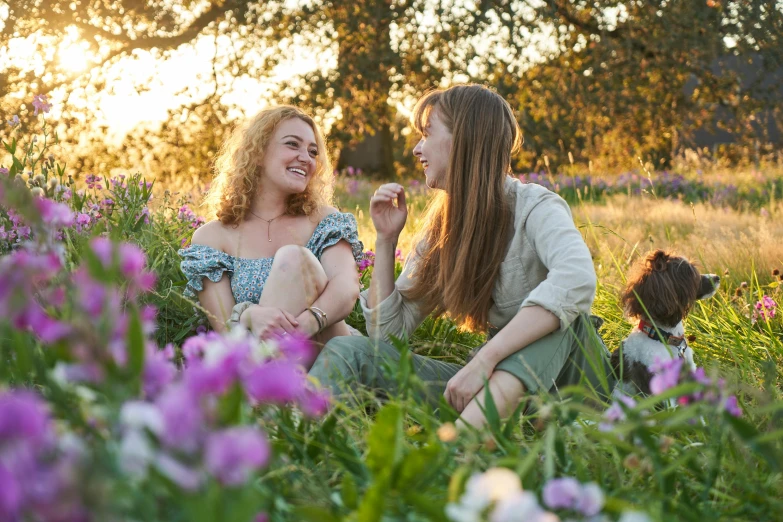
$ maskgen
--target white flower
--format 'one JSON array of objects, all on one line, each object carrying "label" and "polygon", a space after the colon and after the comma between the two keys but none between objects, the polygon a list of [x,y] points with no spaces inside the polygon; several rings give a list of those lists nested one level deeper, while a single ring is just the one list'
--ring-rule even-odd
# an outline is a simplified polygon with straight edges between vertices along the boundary
[{"label": "white flower", "polygon": [[471,476],[466,485],[465,492],[458,503],[449,503],[446,508],[446,514],[453,522],[480,522],[482,512],[493,503],[514,495],[522,491],[521,480],[517,474],[506,468],[493,468],[481,474],[475,474]]},{"label": "white flower", "polygon": [[121,469],[127,474],[137,478],[142,479],[146,477],[148,466],[154,455],[154,453],[147,436],[138,430],[131,430],[123,436],[119,451],[119,461]]},{"label": "white flower", "polygon": [[496,505],[489,518],[490,522],[556,522],[560,519],[552,513],[548,512],[541,508],[535,495],[526,491],[518,491],[500,500]]},{"label": "white flower", "polygon": [[157,435],[163,432],[165,423],[163,416],[157,406],[151,403],[140,401],[131,401],[125,403],[122,407],[120,415],[120,421],[123,427],[129,428],[133,431],[140,430],[146,428]]}]

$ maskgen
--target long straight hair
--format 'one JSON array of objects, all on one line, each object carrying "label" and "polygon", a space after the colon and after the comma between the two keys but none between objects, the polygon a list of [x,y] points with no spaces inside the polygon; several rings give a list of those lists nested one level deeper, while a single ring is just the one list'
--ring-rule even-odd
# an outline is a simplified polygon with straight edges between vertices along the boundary
[{"label": "long straight hair", "polygon": [[481,85],[459,85],[448,89],[431,91],[418,101],[412,116],[412,125],[422,134],[432,111],[436,111],[453,136],[444,189],[433,199],[429,207],[425,229],[422,234],[420,257],[412,275],[412,286],[405,292],[406,296],[422,303],[438,315],[447,313],[464,329],[472,331],[486,331],[488,327],[488,313],[492,303],[492,291],[510,239],[513,215],[505,190],[505,179],[511,168],[511,157],[521,144],[521,132],[510,105],[498,94]]}]

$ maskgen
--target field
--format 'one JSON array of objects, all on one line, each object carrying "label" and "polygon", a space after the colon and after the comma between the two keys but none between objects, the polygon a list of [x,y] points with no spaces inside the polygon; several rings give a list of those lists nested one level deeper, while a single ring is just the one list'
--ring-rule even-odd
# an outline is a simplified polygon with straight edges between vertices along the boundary
[{"label": "field", "polygon": [[[611,405],[591,406],[589,390],[569,388],[556,397],[533,397],[538,413],[501,420],[489,404],[487,430],[456,433],[448,408],[436,414],[410,397],[418,384],[405,356],[391,372],[402,385],[402,392],[384,403],[371,398],[363,408],[340,404],[330,407],[296,365],[307,348],[300,343],[261,346],[246,338],[208,334],[196,305],[180,296],[184,281],[176,253],[199,224],[196,186],[152,181],[154,176],[80,176],[70,181],[62,166],[20,138],[6,143],[9,171],[0,186],[0,450],[0,520],[284,521],[377,520],[527,521],[538,520],[643,521],[780,520],[783,509],[783,322],[776,312],[783,272],[783,181],[778,167],[677,175],[640,172],[621,178],[578,178],[574,175],[527,175],[526,180],[549,185],[567,199],[594,257],[600,284],[592,312],[607,320],[600,334],[614,350],[630,328],[617,302],[629,266],[651,248],[670,248],[697,261],[703,271],[722,276],[719,294],[697,305],[686,322],[703,378],[678,374],[677,384],[656,396]],[[459,361],[482,337],[457,330],[448,319],[427,319],[410,340],[413,351]],[[357,216],[367,250],[374,246],[366,204],[377,183],[339,172],[336,204]],[[409,251],[428,194],[415,179],[408,182],[411,216],[400,250]],[[681,403],[676,410],[660,406],[669,397]],[[357,308],[348,321],[364,328]],[[373,268],[367,267],[361,278],[367,284]]]}]

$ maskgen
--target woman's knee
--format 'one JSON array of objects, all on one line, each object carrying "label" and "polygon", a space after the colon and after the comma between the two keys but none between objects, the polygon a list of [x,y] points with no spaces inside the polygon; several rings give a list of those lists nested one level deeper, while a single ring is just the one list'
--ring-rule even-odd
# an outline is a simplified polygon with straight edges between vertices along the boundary
[{"label": "woman's knee", "polygon": [[276,251],[270,273],[270,277],[279,277],[281,274],[283,277],[300,279],[304,282],[309,283],[322,291],[328,280],[322,265],[311,251],[303,247],[296,245],[285,245]]}]

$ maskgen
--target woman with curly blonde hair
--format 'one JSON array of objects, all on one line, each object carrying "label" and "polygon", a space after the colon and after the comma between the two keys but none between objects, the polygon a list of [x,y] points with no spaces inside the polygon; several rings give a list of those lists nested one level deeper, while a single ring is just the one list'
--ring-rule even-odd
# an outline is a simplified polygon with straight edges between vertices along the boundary
[{"label": "woman with curly blonde hair", "polygon": [[217,217],[195,231],[190,246],[179,251],[182,269],[188,279],[185,296],[197,296],[215,330],[222,331],[234,324],[242,325],[260,337],[297,332],[324,342],[333,336],[350,334],[344,319],[351,312],[360,290],[355,262],[360,259],[363,248],[358,238],[356,220],[352,214],[340,213],[330,205],[332,193],[332,168],[322,133],[312,118],[299,109],[289,106],[279,106],[264,110],[236,129],[224,144],[215,165],[216,179],[206,201]]}]

